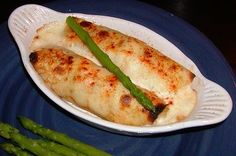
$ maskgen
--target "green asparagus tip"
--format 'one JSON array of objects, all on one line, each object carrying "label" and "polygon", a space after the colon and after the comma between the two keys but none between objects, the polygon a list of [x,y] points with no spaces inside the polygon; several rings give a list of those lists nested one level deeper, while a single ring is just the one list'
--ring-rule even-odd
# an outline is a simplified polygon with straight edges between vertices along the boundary
[{"label": "green asparagus tip", "polygon": [[[18,116],[17,118],[24,128],[28,129],[33,128],[33,129],[33,131],[35,127],[36,128],[42,127],[43,126],[37,123],[36,125],[34,121],[26,117],[22,116]],[[32,132],[36,133],[34,131]],[[33,127],[32,126],[33,124]]]},{"label": "green asparagus tip", "polygon": [[[24,127],[26,128],[29,127],[32,121],[32,120],[29,119],[23,116],[18,116],[17,118],[23,126]],[[25,120],[28,122],[21,122]]]},{"label": "green asparagus tip", "polygon": [[15,144],[7,143],[1,143],[0,146],[2,149],[11,154],[13,154],[19,156],[30,156],[31,154],[26,151],[22,150],[20,147],[13,145]]},{"label": "green asparagus tip", "polygon": [[0,122],[0,136],[5,137],[3,138],[9,139],[10,137],[10,133],[18,133],[19,131],[19,130],[15,128],[8,124]]},{"label": "green asparagus tip", "polygon": [[42,136],[42,137],[50,140],[61,144],[66,146],[84,155],[91,156],[110,156],[110,154],[106,152],[96,148],[90,145],[86,144],[82,142],[69,137],[66,134],[49,129],[42,126],[33,121],[32,120],[25,117],[20,116],[18,118],[23,127],[37,134]]}]

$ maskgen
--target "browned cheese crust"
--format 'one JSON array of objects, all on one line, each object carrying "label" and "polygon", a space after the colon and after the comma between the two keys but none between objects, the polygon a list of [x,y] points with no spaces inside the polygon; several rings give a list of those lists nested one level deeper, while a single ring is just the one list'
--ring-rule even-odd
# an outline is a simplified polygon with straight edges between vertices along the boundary
[{"label": "browned cheese crust", "polygon": [[[45,81],[59,96],[76,104],[107,120],[130,125],[139,125],[152,124],[154,119],[150,115],[130,94],[128,90],[124,88],[115,76],[102,67],[98,61],[87,47],[71,29],[66,25],[65,21],[59,21],[46,24],[42,27],[38,29],[30,47],[31,51],[37,51],[37,61],[34,66],[38,73],[42,76]],[[165,104],[166,108],[156,119],[154,124],[160,125],[172,123],[186,119],[193,109],[196,103],[196,93],[191,86],[193,79],[196,76],[190,71],[178,63],[167,57],[157,50],[140,40],[109,28],[89,22],[79,18],[75,18],[77,22],[86,30],[94,41],[128,77],[129,76],[133,83],[142,88],[154,103],[162,108],[160,104]],[[67,50],[48,48],[49,47],[61,47]],[[75,53],[68,52],[68,50]]]},{"label": "browned cheese crust", "polygon": [[[165,81],[166,85],[168,86],[167,90],[170,92],[175,92],[182,87],[190,84],[195,76],[193,73],[186,69],[182,66],[164,55],[157,50],[149,46],[145,43],[135,38],[121,34],[120,32],[116,31],[110,29],[106,27],[96,25],[92,23],[79,18],[75,18],[78,24],[79,24],[88,32],[91,37],[100,48],[112,58],[115,63],[116,61],[119,66],[125,71],[123,72],[128,72],[131,77],[130,71],[126,71],[126,66],[132,66],[132,58],[136,58],[138,62],[146,68],[151,71]],[[68,42],[75,43],[80,43],[82,42],[73,30],[72,30],[67,26],[65,30],[65,35]],[[118,55],[123,58],[122,63],[115,60]]]},{"label": "browned cheese crust", "polygon": [[[129,92],[117,79],[116,76],[109,72],[105,69],[96,65],[92,62],[85,58],[68,51],[61,49],[53,48],[49,48],[34,52],[30,54],[30,60],[33,65],[35,69],[39,74],[47,85],[50,88],[58,95],[63,98],[103,118],[117,123],[133,125],[141,125],[152,124],[154,120],[151,115],[150,112],[144,109]],[[147,95],[158,108],[163,108],[163,101],[159,99],[156,95],[151,92],[145,91]]]}]

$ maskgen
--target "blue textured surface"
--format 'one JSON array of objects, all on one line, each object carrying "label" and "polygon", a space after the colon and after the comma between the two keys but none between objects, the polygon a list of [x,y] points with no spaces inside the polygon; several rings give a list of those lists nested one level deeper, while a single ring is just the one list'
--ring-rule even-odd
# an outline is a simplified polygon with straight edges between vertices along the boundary
[{"label": "blue textured surface", "polygon": [[[219,124],[209,126],[187,129],[174,132],[143,137],[136,137],[116,134],[101,130],[86,124],[60,108],[43,94],[32,81],[26,72],[21,62],[18,49],[8,30],[6,21],[0,27],[0,72],[0,120],[11,124],[19,128],[24,133],[28,135],[33,136],[32,134],[22,129],[16,119],[17,115],[24,115],[42,124],[47,127],[66,133],[75,138],[107,151],[115,155],[131,155],[135,156],[140,155],[150,156],[163,155],[167,156],[192,155],[207,156],[211,155],[218,156],[224,155],[231,156],[235,155],[236,151],[236,139],[235,126],[236,113],[234,108],[227,120]],[[224,87],[230,94],[235,104],[236,100],[235,77],[228,64],[215,46],[199,32],[191,26],[173,15],[158,8],[150,6],[140,2],[130,1],[98,1],[88,0],[84,1],[71,0],[57,1],[44,5],[58,11],[67,12],[76,12],[92,14],[108,15],[125,19],[141,24],[160,34],[173,43],[195,62],[203,74],[208,78]],[[8,155],[0,149],[0,155]],[[4,140],[0,138],[0,143]]]}]

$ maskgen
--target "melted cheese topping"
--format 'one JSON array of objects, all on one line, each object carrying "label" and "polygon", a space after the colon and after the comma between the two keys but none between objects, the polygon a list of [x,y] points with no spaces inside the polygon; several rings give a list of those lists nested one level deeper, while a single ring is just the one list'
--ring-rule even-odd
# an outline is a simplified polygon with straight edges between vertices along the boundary
[{"label": "melted cheese topping", "polygon": [[[98,66],[89,60],[66,50],[55,48],[47,48],[49,49],[44,49],[31,53],[30,60],[36,70],[42,78],[46,84],[48,86],[58,95],[63,98],[105,119],[115,122],[123,124],[136,125],[141,125],[152,124],[154,120],[151,115],[151,113],[143,108],[129,92],[118,80],[115,75],[111,73],[104,68]],[[145,91],[148,97],[149,97],[156,107],[163,106],[163,101],[148,91]]]},{"label": "melted cheese topping", "polygon": [[[125,74],[129,76],[134,83],[142,88],[150,91],[163,100],[168,105],[163,113],[158,118],[154,124],[166,124],[171,123],[185,119],[190,113],[196,103],[196,95],[195,90],[191,89],[191,85],[194,75],[189,71],[179,64],[160,53],[158,50],[154,49],[138,39],[125,35],[117,31],[85,21],[82,19],[76,19],[79,24],[87,31],[96,43],[104,52],[108,54],[111,59]],[[45,25],[37,31],[30,48],[33,51],[48,47],[57,46],[70,50],[100,66],[100,64],[87,47],[71,29],[63,22],[54,22]]]}]

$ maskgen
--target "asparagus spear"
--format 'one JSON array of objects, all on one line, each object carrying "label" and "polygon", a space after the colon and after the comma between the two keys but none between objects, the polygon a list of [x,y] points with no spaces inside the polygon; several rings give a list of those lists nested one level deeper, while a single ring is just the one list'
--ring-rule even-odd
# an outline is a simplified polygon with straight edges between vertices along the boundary
[{"label": "asparagus spear", "polygon": [[102,51],[96,44],[92,39],[88,33],[78,24],[76,22],[73,17],[69,16],[68,18],[67,16],[66,22],[77,34],[80,38],[87,46],[103,66],[108,70],[117,76],[120,81],[130,92],[144,108],[151,111],[154,118],[155,117],[156,118],[158,114],[157,114],[155,106],[153,104],[139,88],[133,83],[132,82],[129,77],[124,74],[120,69],[120,68],[113,63],[107,54]]},{"label": "asparagus spear", "polygon": [[11,154],[13,154],[17,156],[30,156],[31,154],[26,151],[25,151],[18,147],[10,143],[1,143],[0,146],[2,149]]},{"label": "asparagus spear", "polygon": [[23,127],[33,132],[42,136],[43,137],[56,142],[60,143],[73,149],[86,155],[91,156],[110,156],[110,154],[100,150],[94,147],[79,141],[72,138],[63,133],[58,132],[50,129],[45,128],[41,125],[40,125],[33,121],[25,117],[19,117],[19,120]]},{"label": "asparagus spear", "polygon": [[9,124],[1,123],[0,124],[0,136],[5,137],[3,138],[9,139],[14,142],[18,144],[22,149],[25,149],[31,152],[36,155],[43,156],[62,156],[59,154],[57,154],[43,148],[38,144],[35,140],[28,138],[25,136],[19,133],[19,131],[10,125]]},{"label": "asparagus spear", "polygon": [[19,133],[19,130],[7,124],[2,123],[1,121],[0,124],[0,136],[4,137],[2,138],[10,139],[10,133]]},{"label": "asparagus spear", "polygon": [[53,142],[45,140],[38,140],[37,143],[38,141],[39,145],[46,149],[60,154],[64,156],[85,156],[85,155],[63,145]]}]

